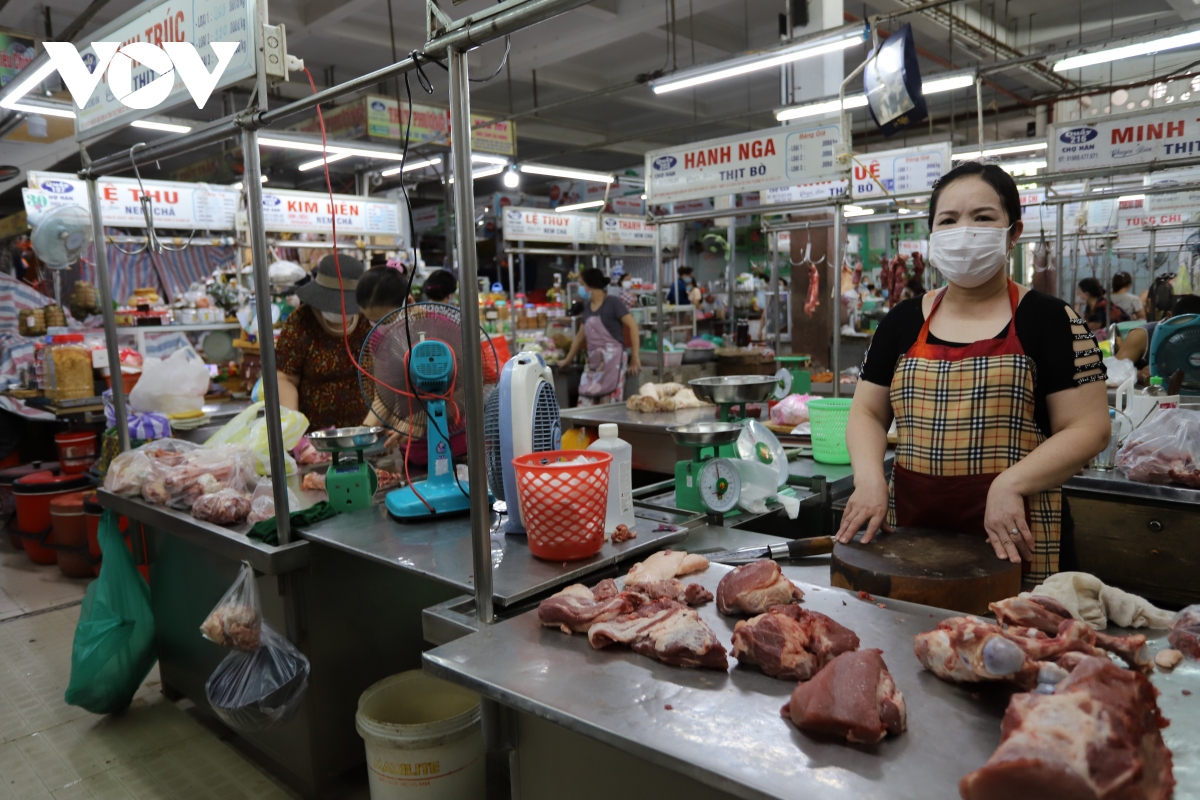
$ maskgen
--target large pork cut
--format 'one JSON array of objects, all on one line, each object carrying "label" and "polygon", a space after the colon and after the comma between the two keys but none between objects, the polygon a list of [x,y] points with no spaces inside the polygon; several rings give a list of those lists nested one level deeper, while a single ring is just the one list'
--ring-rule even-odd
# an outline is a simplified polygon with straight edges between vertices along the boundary
[{"label": "large pork cut", "polygon": [[593,624],[611,619],[631,612],[646,602],[646,597],[636,593],[618,591],[614,581],[607,579],[591,590],[581,584],[571,585],[541,602],[538,608],[538,617],[543,626],[560,628],[564,633],[587,632]]},{"label": "large pork cut", "polygon": [[733,654],[740,664],[755,665],[770,677],[800,681],[807,681],[835,657],[858,648],[859,640],[856,634],[822,613],[805,610],[796,605],[772,606],[767,613],[736,623],[733,638]]},{"label": "large pork cut", "polygon": [[1018,694],[1012,698],[1002,723],[1002,743],[984,766],[960,780],[960,795],[965,800],[1165,800],[1173,794],[1172,755],[1164,743],[1159,729],[1167,726],[1156,702],[1157,691],[1143,674],[1122,669],[1107,658],[1084,658],[1067,679],[1059,683],[1052,694]]},{"label": "large pork cut", "polygon": [[1171,621],[1169,631],[1168,641],[1171,646],[1179,650],[1192,659],[1200,659],[1200,605],[1191,605],[1181,610]]},{"label": "large pork cut", "polygon": [[906,729],[906,708],[902,694],[896,687],[878,648],[843,653],[835,658],[808,681],[798,684],[789,701],[781,710],[782,715],[807,732],[837,736],[856,743],[876,743],[889,734],[897,735]]},{"label": "large pork cut", "polygon": [[725,575],[719,583],[717,591],[717,605],[720,612],[727,615],[745,614],[752,615],[765,613],[771,606],[789,604],[803,598],[803,592],[784,576],[778,563],[770,559],[761,559],[738,567]]},{"label": "large pork cut", "polygon": [[596,650],[617,643],[624,643],[638,653],[674,666],[687,667],[701,667],[728,670],[727,652],[713,632],[694,610],[673,600],[665,599],[645,604],[632,612],[591,626],[588,632],[589,641]]},{"label": "large pork cut", "polygon": [[625,579],[625,589],[632,589],[638,584],[646,584],[669,580],[705,570],[709,565],[708,559],[700,555],[676,551],[665,550],[654,553],[644,561],[636,563],[629,571]]},{"label": "large pork cut", "polygon": [[[1073,619],[1071,612],[1057,600],[1046,596],[1030,595],[1010,598],[989,604],[989,608],[1001,625],[1029,628],[1058,637],[1063,629],[1063,623]],[[1094,632],[1094,643],[1097,648],[1119,655],[1131,668],[1147,671],[1153,669],[1144,634],[1116,636],[1100,632]]]}]

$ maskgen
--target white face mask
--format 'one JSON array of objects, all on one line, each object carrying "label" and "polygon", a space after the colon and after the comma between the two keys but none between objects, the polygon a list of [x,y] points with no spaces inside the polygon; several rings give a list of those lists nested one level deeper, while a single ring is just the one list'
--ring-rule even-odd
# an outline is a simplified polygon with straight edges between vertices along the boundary
[{"label": "white face mask", "polygon": [[961,226],[932,233],[929,238],[929,261],[951,283],[964,288],[974,288],[983,284],[995,275],[1007,262],[1007,228]]},{"label": "white face mask", "polygon": [[[321,311],[321,315],[329,326],[335,329],[342,329],[343,325],[343,320],[341,312],[335,312],[333,313]],[[352,324],[356,319],[356,315],[346,315],[346,325]]]}]

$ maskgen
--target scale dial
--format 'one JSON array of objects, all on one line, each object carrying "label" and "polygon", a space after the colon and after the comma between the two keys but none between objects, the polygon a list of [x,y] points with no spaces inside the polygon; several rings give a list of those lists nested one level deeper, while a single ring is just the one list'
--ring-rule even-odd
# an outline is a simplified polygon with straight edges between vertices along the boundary
[{"label": "scale dial", "polygon": [[705,462],[699,474],[699,491],[701,502],[709,512],[723,514],[733,510],[737,505],[740,495],[740,478],[736,468],[730,460],[725,458],[714,458]]}]

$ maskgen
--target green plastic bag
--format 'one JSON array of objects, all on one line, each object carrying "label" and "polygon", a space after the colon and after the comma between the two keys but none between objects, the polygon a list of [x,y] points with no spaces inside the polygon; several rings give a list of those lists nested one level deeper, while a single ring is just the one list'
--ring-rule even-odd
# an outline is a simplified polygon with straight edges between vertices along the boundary
[{"label": "green plastic bag", "polygon": [[[259,475],[270,476],[269,452],[265,417],[261,415],[266,404],[258,402],[246,408],[210,437],[205,444],[211,446],[222,444],[244,445],[252,449],[257,457],[257,471]],[[295,448],[310,424],[304,414],[281,407],[281,425],[285,449],[289,451]],[[285,454],[286,471],[290,475],[295,473],[296,465],[293,457]]]},{"label": "green plastic bag", "polygon": [[73,644],[70,679],[65,694],[65,702],[98,714],[121,713],[129,707],[135,694],[157,660],[153,617],[149,589],[137,569],[120,533],[115,512],[105,510],[99,528],[99,542],[103,558],[100,576],[89,585],[82,606]]}]

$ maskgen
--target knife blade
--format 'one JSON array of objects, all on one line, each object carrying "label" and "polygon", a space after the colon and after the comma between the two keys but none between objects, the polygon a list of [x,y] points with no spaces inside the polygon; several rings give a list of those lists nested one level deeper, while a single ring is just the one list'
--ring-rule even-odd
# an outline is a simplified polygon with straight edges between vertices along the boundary
[{"label": "knife blade", "polygon": [[754,547],[714,553],[701,554],[711,562],[725,563],[746,562],[766,558],[782,560],[828,554],[833,551],[834,538],[827,536],[793,540],[773,544],[767,547]]}]

